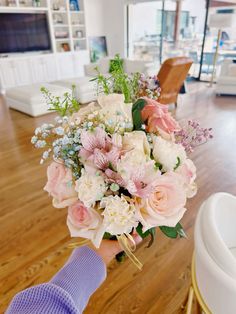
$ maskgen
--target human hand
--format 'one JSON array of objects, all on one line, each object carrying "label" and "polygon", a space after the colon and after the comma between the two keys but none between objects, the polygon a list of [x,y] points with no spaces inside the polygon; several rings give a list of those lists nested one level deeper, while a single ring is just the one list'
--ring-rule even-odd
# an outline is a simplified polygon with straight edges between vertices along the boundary
[{"label": "human hand", "polygon": [[[118,242],[119,241],[114,240],[110,240],[104,239],[101,243],[99,248],[97,249],[94,247],[92,247],[103,260],[107,266],[113,259],[114,259],[116,255],[122,251],[123,251]],[[137,246],[142,240],[142,238],[137,234],[132,234],[133,238]]]}]

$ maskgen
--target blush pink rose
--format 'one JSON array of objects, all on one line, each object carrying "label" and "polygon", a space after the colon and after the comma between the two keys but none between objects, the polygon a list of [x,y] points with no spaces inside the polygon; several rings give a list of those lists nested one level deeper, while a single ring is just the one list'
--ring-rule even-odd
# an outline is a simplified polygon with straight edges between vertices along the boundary
[{"label": "blush pink rose", "polygon": [[67,225],[70,231],[71,237],[80,237],[85,238],[91,240],[96,247],[99,247],[104,234],[104,229],[102,223],[102,218],[100,214],[96,210],[92,208],[87,208],[82,202],[78,201],[73,204],[74,205],[69,206],[68,211],[67,221]]},{"label": "blush pink rose", "polygon": [[186,159],[184,163],[177,168],[175,172],[179,174],[181,177],[183,181],[184,186],[186,190],[187,197],[190,198],[194,196],[196,194],[197,190],[197,186],[195,182],[196,176],[196,168],[194,164],[191,159]]},{"label": "blush pink rose", "polygon": [[155,100],[144,97],[147,103],[145,107],[143,109],[141,113],[143,121],[147,121],[147,131],[151,133],[163,133],[171,134],[175,131],[179,130],[180,128],[178,123],[177,122],[171,115],[168,111],[168,107],[159,103]]},{"label": "blush pink rose", "polygon": [[179,184],[180,182],[178,174],[173,173],[172,171],[161,176],[154,190],[147,199],[136,199],[136,208],[137,208],[140,220],[143,226],[143,232],[153,227],[160,226],[165,226],[174,227],[180,220],[184,214],[186,210],[184,207],[186,203],[186,194],[183,185]]},{"label": "blush pink rose", "polygon": [[53,206],[57,208],[63,208],[68,206],[72,204],[78,199],[77,194],[75,190],[75,186],[73,182],[72,175],[72,173],[70,169],[65,167],[64,165],[56,162],[52,162],[49,166],[47,170],[47,176],[48,180],[44,188],[44,190],[48,192],[53,198]]}]

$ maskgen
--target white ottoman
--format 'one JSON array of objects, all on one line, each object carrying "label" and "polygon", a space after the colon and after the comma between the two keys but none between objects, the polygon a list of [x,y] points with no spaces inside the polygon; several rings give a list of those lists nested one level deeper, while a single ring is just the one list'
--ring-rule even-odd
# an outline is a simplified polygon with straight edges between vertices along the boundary
[{"label": "white ottoman", "polygon": [[75,96],[78,101],[82,104],[88,103],[93,101],[97,99],[97,86],[96,82],[90,80],[93,78],[91,77],[86,76],[86,77],[73,78],[60,80],[59,81],[55,81],[50,84],[53,84],[63,86],[71,89],[73,84],[74,86],[75,84]]},{"label": "white ottoman", "polygon": [[50,91],[52,95],[61,97],[67,92],[71,93],[71,89],[60,86],[53,85],[48,83],[38,83],[34,84],[25,86],[20,86],[9,89],[6,92],[6,97],[7,105],[11,108],[15,109],[22,112],[34,117],[45,114],[50,112],[48,110],[48,106],[44,97],[41,91],[40,92],[41,87],[44,87]]}]

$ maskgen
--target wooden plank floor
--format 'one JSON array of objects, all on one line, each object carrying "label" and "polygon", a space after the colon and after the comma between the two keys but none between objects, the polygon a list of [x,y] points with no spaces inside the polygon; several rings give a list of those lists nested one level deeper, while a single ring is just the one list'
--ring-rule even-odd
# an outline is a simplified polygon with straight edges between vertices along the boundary
[{"label": "wooden plank floor", "polygon": [[[188,291],[190,280],[190,264],[193,247],[193,228],[196,215],[201,202],[213,192],[224,191],[236,194],[236,97],[215,97],[211,89],[196,83],[193,92],[182,97],[176,115],[178,119],[192,117],[199,120],[205,127],[214,127],[214,139],[209,143],[198,148],[192,156],[198,168],[198,181],[199,191],[197,196],[188,202],[188,211],[183,220],[183,224],[188,235],[188,239],[170,240],[158,233],[157,240],[151,249],[146,249],[143,242],[135,254],[144,263],[143,272],[138,271],[129,260],[119,265],[112,263],[107,280],[92,297],[85,312],[87,314],[123,314],[127,313],[144,314],[164,314],[181,313],[181,307]],[[65,222],[66,218],[66,209],[56,209],[52,207],[51,200],[42,189],[45,183],[46,177],[45,166],[39,166],[40,152],[32,148],[30,140],[34,129],[44,121],[50,121],[54,115],[49,115],[35,119],[15,111],[7,109],[1,98],[0,106],[0,246],[0,313],[2,313],[13,296],[19,291],[32,285],[47,281],[64,263],[71,251],[67,247],[70,240]]]}]

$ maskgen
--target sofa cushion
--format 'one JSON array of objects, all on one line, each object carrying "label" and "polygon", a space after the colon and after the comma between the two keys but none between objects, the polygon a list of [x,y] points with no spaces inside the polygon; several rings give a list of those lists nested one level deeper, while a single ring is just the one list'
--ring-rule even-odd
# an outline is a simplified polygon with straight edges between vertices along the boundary
[{"label": "sofa cushion", "polygon": [[49,90],[52,94],[56,96],[62,97],[66,92],[71,93],[71,89],[62,87],[63,86],[57,86],[46,83],[37,84],[15,87],[7,90],[6,94],[6,98],[8,106],[21,112],[26,113],[32,116],[36,116],[44,114],[49,113],[48,106],[42,93],[40,89],[42,86]]},{"label": "sofa cushion", "polygon": [[230,66],[229,64],[228,70],[228,74],[229,76],[233,76],[236,77],[236,64],[231,64]]},{"label": "sofa cushion", "polygon": [[103,73],[108,73],[109,71],[110,59],[109,57],[105,57],[105,58],[100,59],[98,63],[98,67],[100,72]]},{"label": "sofa cushion", "polygon": [[67,87],[68,88],[72,89],[72,86],[75,85],[75,88],[79,90],[81,92],[87,92],[96,90],[96,83],[93,81],[90,80],[93,78],[89,77],[81,77],[77,78],[73,78],[65,79],[57,81],[52,82],[51,84],[53,84]]},{"label": "sofa cushion", "polygon": [[73,78],[56,81],[52,82],[52,84],[53,84],[66,87],[72,89],[72,86],[75,85],[75,96],[78,101],[82,103],[86,103],[95,100],[97,97],[97,85],[95,81],[91,81],[91,77],[81,77],[77,78]]},{"label": "sofa cushion", "polygon": [[50,91],[53,95],[61,97],[62,96],[67,92],[71,93],[71,89],[60,86],[53,85],[48,83],[39,83],[35,84],[23,86],[20,86],[8,89],[6,93],[6,97],[8,98],[15,99],[20,102],[22,102],[29,106],[37,106],[43,103],[45,103],[45,99],[44,96],[41,91],[41,87],[44,87]]},{"label": "sofa cushion", "polygon": [[217,82],[218,84],[222,84],[223,86],[223,84],[232,85],[236,85],[236,76],[220,76]]},{"label": "sofa cushion", "polygon": [[124,70],[125,72],[130,74],[139,72],[140,73],[146,73],[146,70],[147,62],[146,62],[139,60],[133,60],[125,59],[124,66]]}]

